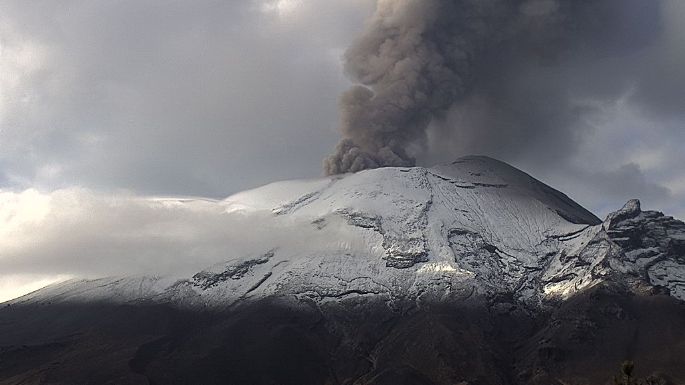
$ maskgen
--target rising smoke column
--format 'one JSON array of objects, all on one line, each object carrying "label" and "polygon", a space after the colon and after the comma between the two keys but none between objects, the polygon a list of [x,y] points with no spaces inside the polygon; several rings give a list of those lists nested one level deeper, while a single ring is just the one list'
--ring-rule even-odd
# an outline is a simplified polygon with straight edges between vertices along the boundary
[{"label": "rising smoke column", "polygon": [[[340,101],[341,129],[344,138],[337,146],[335,152],[323,162],[326,174],[335,174],[385,166],[412,166],[415,160],[406,153],[407,145],[420,139],[433,114],[447,108],[458,96],[464,92],[470,47],[464,41],[440,42],[441,29],[445,21],[441,14],[445,5],[437,0],[415,0],[397,1],[379,0],[375,14],[365,34],[347,50],[345,68],[352,78],[360,83],[343,94]],[[451,56],[448,49],[453,51]]]},{"label": "rising smoke column", "polygon": [[[656,8],[656,1],[622,0],[378,0],[377,8],[365,32],[345,53],[345,71],[357,84],[343,94],[340,100],[341,130],[342,138],[331,155],[324,160],[324,171],[329,175],[387,166],[413,166],[415,162],[410,153],[412,148],[420,147],[426,138],[426,129],[431,121],[442,116],[453,106],[463,102],[482,84],[486,84],[493,100],[500,99],[498,87],[511,98],[485,107],[485,115],[494,115],[514,104],[525,110],[525,103],[515,99],[517,92],[508,78],[492,81],[504,75],[516,79],[516,72],[527,72],[533,63],[547,62],[551,65],[577,50],[586,50],[593,46],[600,47],[630,28],[625,10],[639,7]],[[546,117],[540,116],[531,120],[544,123]],[[561,109],[569,109],[561,102]]]}]

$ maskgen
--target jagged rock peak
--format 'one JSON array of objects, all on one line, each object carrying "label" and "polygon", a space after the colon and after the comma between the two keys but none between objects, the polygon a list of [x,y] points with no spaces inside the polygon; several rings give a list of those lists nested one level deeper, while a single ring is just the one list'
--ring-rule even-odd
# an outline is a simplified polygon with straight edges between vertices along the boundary
[{"label": "jagged rock peak", "polygon": [[607,217],[604,222],[604,228],[608,230],[612,228],[615,224],[624,220],[634,218],[638,216],[641,212],[641,205],[640,200],[636,199],[630,199],[621,209],[615,212],[610,213]]}]

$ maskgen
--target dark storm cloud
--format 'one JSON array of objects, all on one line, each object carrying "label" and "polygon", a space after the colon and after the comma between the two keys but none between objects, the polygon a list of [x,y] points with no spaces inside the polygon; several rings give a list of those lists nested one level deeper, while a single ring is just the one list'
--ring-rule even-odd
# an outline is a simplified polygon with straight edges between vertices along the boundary
[{"label": "dark storm cloud", "polygon": [[[595,38],[563,53],[552,63],[526,62],[489,73],[486,81],[479,84],[464,102],[453,105],[445,119],[435,121],[431,129],[433,138],[443,141],[449,140],[458,148],[468,148],[472,151],[492,153],[511,161],[521,161],[528,164],[543,161],[562,165],[579,151],[599,128],[595,121],[603,112],[603,105],[622,99],[652,121],[642,128],[645,136],[654,124],[661,125],[673,119],[682,120],[685,115],[685,77],[682,69],[685,62],[682,48],[682,32],[673,30],[675,15],[684,15],[682,4],[665,1],[644,2],[638,1],[619,2],[599,1],[613,6],[618,16],[614,23],[606,22]],[[503,61],[507,63],[517,63],[519,59],[514,58]]]},{"label": "dark storm cloud", "polygon": [[510,160],[525,159],[553,159],[560,161],[575,154],[591,127],[586,124],[585,117],[597,113],[596,101],[613,100],[630,91],[636,104],[660,115],[682,113],[684,94],[681,52],[673,52],[677,45],[669,12],[682,13],[682,7],[667,1],[615,0],[582,1],[568,0],[398,0],[380,2],[366,32],[345,52],[346,70],[353,80],[359,83],[344,94],[340,103],[342,140],[332,155],[325,160],[324,169],[330,174],[384,166],[403,166],[415,164],[414,154],[423,160],[444,158],[444,153],[485,153]]},{"label": "dark storm cloud", "polygon": [[[682,215],[681,211],[671,207],[663,206],[672,199],[671,192],[664,186],[649,180],[640,166],[634,163],[626,163],[615,168],[606,170],[595,170],[570,166],[564,166],[560,176],[551,178],[555,186],[566,191],[570,188],[575,191],[574,198],[582,202],[596,202],[593,208],[595,212],[604,217],[610,212],[618,210],[619,202],[625,202],[634,198],[640,199],[645,209],[665,210],[669,215]],[[613,197],[611,200],[597,201],[596,197],[601,195]],[[574,185],[584,187],[573,189]]]}]

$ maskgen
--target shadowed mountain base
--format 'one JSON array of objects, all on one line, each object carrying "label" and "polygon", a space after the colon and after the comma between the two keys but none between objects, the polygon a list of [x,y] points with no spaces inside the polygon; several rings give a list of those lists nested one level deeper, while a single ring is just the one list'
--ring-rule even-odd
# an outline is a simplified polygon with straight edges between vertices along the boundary
[{"label": "shadowed mountain base", "polygon": [[224,312],[187,312],[160,305],[11,305],[0,310],[0,384],[283,384],[372,384],[376,385],[507,384],[608,384],[624,359],[636,361],[636,377],[660,372],[665,383],[685,383],[685,304],[662,294],[634,295],[620,287],[604,285],[581,293],[568,300],[548,307],[546,311],[533,311],[503,297],[487,298],[487,305],[442,304],[418,308],[412,303],[390,309],[384,302],[367,297],[317,305],[313,302],[272,298]]}]

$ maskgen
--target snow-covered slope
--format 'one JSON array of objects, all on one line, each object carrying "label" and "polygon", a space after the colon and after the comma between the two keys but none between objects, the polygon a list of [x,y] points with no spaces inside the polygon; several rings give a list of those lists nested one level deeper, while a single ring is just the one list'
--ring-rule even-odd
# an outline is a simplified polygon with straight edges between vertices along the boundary
[{"label": "snow-covered slope", "polygon": [[[635,221],[646,221],[652,238],[659,238],[636,248],[622,241],[626,237],[615,235],[626,226],[623,214],[605,223],[561,193],[508,165],[487,157],[472,156],[431,168],[381,168],[343,176],[304,181],[279,182],[238,194],[216,203],[225,209],[225,215],[254,217],[253,225],[261,238],[257,249],[236,248],[238,255],[228,256],[226,261],[181,280],[144,277],[109,278],[93,281],[75,280],[52,286],[18,299],[13,302],[72,301],[150,301],[170,302],[182,306],[231,306],[241,301],[275,295],[290,295],[322,302],[362,296],[377,296],[390,304],[399,299],[418,301],[456,301],[508,292],[524,302],[538,303],[549,297],[564,297],[616,275],[632,277],[646,285],[663,285],[672,290],[673,295],[683,299],[683,227],[681,222],[661,219],[633,210],[631,218]],[[668,226],[668,231],[653,226]]]}]

